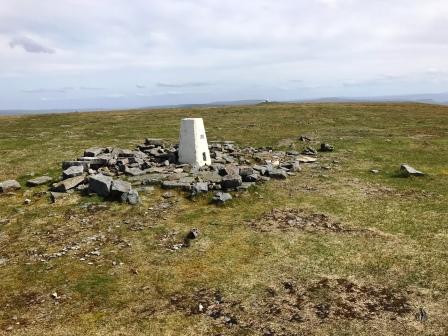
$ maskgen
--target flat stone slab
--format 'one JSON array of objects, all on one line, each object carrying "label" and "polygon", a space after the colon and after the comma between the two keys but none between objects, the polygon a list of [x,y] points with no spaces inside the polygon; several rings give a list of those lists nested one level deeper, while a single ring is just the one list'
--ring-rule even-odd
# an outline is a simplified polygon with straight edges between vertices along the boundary
[{"label": "flat stone slab", "polygon": [[232,198],[231,194],[227,193],[219,192],[217,192],[212,199],[212,202],[216,204],[221,205],[231,200]]},{"label": "flat stone slab", "polygon": [[65,178],[69,178],[83,175],[84,171],[84,167],[80,165],[78,166],[72,166],[63,171],[63,177]]},{"label": "flat stone slab", "polygon": [[82,176],[78,176],[66,179],[60,182],[55,184],[51,189],[52,191],[59,192],[67,192],[67,191],[76,187],[80,184],[84,182],[85,178],[85,175],[80,175]]},{"label": "flat stone slab", "polygon": [[21,189],[21,186],[19,182],[15,180],[7,180],[0,183],[0,193],[4,192],[13,191]]},{"label": "flat stone slab", "polygon": [[89,168],[89,163],[85,161],[63,161],[62,164],[62,169],[65,170],[73,166],[83,166],[85,171],[87,171]]},{"label": "flat stone slab", "polygon": [[104,152],[104,149],[102,148],[96,147],[92,147],[90,148],[85,150],[84,152],[84,156],[87,157],[95,157],[99,155]]},{"label": "flat stone slab", "polygon": [[301,163],[309,163],[316,162],[317,160],[317,158],[304,155],[301,155],[297,156],[297,161],[299,161]]},{"label": "flat stone slab", "polygon": [[130,192],[132,188],[131,183],[121,180],[113,180],[112,182],[110,191],[112,196],[116,195],[117,196],[121,196],[121,194]]},{"label": "flat stone slab", "polygon": [[190,190],[192,186],[191,185],[190,183],[181,182],[177,181],[166,181],[162,182],[162,188],[165,189],[177,189],[186,190]]},{"label": "flat stone slab", "polygon": [[131,176],[137,176],[144,175],[145,173],[145,171],[144,171],[139,168],[132,168],[126,167],[124,173]]},{"label": "flat stone slab", "polygon": [[422,172],[417,170],[414,168],[406,164],[402,164],[400,167],[400,171],[406,176],[423,176],[426,174]]},{"label": "flat stone slab", "polygon": [[38,177],[28,180],[26,184],[31,187],[42,185],[52,182],[53,178],[48,176],[41,176],[39,177]]}]

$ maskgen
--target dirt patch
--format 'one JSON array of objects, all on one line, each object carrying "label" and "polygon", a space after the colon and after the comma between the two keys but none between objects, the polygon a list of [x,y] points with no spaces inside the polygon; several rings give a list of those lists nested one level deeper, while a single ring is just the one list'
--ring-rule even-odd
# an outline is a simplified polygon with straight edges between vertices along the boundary
[{"label": "dirt patch", "polygon": [[224,297],[219,291],[210,289],[200,289],[188,294],[178,294],[173,296],[170,303],[175,310],[181,311],[187,315],[201,315],[213,320],[217,327],[223,328],[236,335],[245,332],[258,335],[297,335],[297,331],[303,328],[309,328],[311,324],[329,323],[336,320],[358,320],[365,321],[377,319],[386,319],[390,320],[407,319],[412,320],[415,310],[411,304],[407,292],[401,292],[387,287],[374,285],[360,285],[346,279],[333,279],[324,278],[306,285],[299,285],[292,281],[286,281],[274,287],[270,287],[256,299],[251,299],[245,302]]},{"label": "dirt patch", "polygon": [[307,231],[322,231],[345,232],[350,232],[355,230],[351,228],[345,227],[340,223],[321,213],[310,213],[300,209],[274,209],[258,218],[248,222],[251,227],[257,230],[265,232],[276,230],[288,230],[295,229]]}]

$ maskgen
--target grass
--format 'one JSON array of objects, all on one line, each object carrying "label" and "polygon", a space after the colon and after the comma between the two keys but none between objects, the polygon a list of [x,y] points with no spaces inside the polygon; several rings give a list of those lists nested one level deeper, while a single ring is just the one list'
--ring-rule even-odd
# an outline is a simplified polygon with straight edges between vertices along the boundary
[{"label": "grass", "polygon": [[[334,318],[317,323],[310,321],[295,324],[285,320],[276,335],[291,335],[287,329],[292,326],[297,334],[324,335],[445,335],[448,331],[445,313],[448,303],[447,259],[448,195],[448,107],[419,104],[263,104],[255,106],[187,109],[147,110],[0,117],[0,180],[17,179],[23,183],[32,175],[49,174],[56,178],[60,173],[60,162],[80,156],[85,148],[93,146],[112,146],[132,148],[146,137],[160,137],[176,143],[181,117],[204,117],[209,140],[234,140],[242,146],[272,146],[276,148],[300,150],[306,145],[298,141],[298,135],[310,135],[316,148],[321,141],[333,144],[337,151],[320,155],[318,165],[304,166],[302,173],[285,181],[272,181],[238,197],[232,203],[222,207],[210,206],[208,196],[193,202],[179,194],[172,200],[164,200],[159,190],[142,196],[142,203],[135,207],[105,202],[107,209],[93,207],[103,202],[97,198],[74,195],[55,204],[49,204],[47,197],[37,192],[47,190],[44,186],[0,196],[0,257],[8,260],[0,266],[0,315],[0,333],[19,335],[213,335],[262,334],[256,323],[276,325],[278,316],[266,314],[258,321],[257,302],[265,301],[265,288],[279,285],[287,279],[307,285],[325,277],[349,279],[356,283],[393,289],[406,293],[414,310],[424,306],[430,318],[424,323],[415,321],[413,314],[395,321],[386,315],[366,321]],[[250,228],[246,222],[274,208],[290,207],[325,214],[347,226],[373,229],[378,235],[352,235],[324,231],[306,232],[297,230],[262,232]],[[172,306],[171,299],[175,294],[190,295],[198,288],[219,289],[229,301],[240,302],[246,307],[241,319],[253,319],[253,327],[227,327],[203,315],[188,315]],[[166,239],[179,240],[194,226],[202,233],[189,247],[173,252],[165,249]],[[399,165],[405,162],[429,174],[422,178],[401,178],[398,174]],[[45,257],[73,244],[80,247],[56,258]],[[58,301],[50,296],[55,290],[62,296]],[[160,210],[161,203],[168,203],[169,210]],[[30,205],[23,205],[25,197],[33,200]],[[380,174],[371,174],[370,169],[380,169]],[[101,252],[99,256],[89,254],[96,249]]]}]

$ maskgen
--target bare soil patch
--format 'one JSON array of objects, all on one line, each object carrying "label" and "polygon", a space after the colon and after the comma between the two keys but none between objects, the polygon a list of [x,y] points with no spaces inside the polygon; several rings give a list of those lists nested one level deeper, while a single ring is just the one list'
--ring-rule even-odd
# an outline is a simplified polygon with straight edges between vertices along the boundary
[{"label": "bare soil patch", "polygon": [[171,297],[171,305],[175,310],[180,311],[187,315],[200,315],[213,320],[217,327],[227,331],[225,334],[238,334],[244,332],[259,335],[296,335],[302,328],[309,328],[311,324],[330,323],[337,320],[355,320],[366,321],[378,319],[389,320],[407,319],[412,320],[416,310],[411,303],[410,292],[402,292],[388,287],[377,285],[361,285],[344,278],[334,279],[323,278],[305,285],[299,285],[292,281],[285,281],[273,287],[268,287],[262,295],[255,300],[241,301],[226,297],[218,290],[203,288],[187,294],[177,294]]}]

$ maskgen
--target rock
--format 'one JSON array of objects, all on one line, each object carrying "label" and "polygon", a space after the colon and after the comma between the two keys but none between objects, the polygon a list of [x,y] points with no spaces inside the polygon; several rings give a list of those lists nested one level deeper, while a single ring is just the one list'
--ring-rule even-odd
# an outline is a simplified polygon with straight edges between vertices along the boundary
[{"label": "rock", "polygon": [[125,171],[124,169],[125,174],[132,176],[137,176],[144,175],[145,173],[144,171],[139,168],[133,168],[125,167]]},{"label": "rock", "polygon": [[145,139],[145,143],[146,145],[159,146],[163,146],[163,142],[162,139],[152,138],[147,138]]},{"label": "rock", "polygon": [[63,171],[63,177],[64,179],[73,177],[78,176],[80,176],[84,174],[84,167],[82,166],[72,166]]},{"label": "rock", "polygon": [[253,174],[254,173],[254,169],[252,167],[248,166],[240,166],[239,169],[239,175],[243,176],[242,177]]},{"label": "rock", "polygon": [[212,199],[212,202],[219,205],[223,204],[231,200],[232,198],[231,194],[227,193],[219,192],[217,192]]},{"label": "rock", "polygon": [[331,145],[327,143],[321,143],[320,147],[320,151],[323,152],[330,152],[334,151],[334,146]]},{"label": "rock", "polygon": [[257,182],[259,180],[260,176],[256,173],[252,174],[243,176],[242,177],[243,182]]},{"label": "rock", "polygon": [[104,149],[103,148],[93,147],[92,148],[86,149],[84,152],[84,156],[87,157],[95,157],[103,153]]},{"label": "rock", "polygon": [[139,187],[135,189],[136,191],[144,193],[149,193],[147,194],[154,192],[155,188],[152,186],[141,186],[143,187]]},{"label": "rock", "polygon": [[316,150],[316,149],[312,148],[314,147],[307,146],[302,152],[303,155],[309,155],[316,156],[318,154]]},{"label": "rock", "polygon": [[172,192],[168,192],[170,191],[163,193],[162,196],[163,198],[167,199],[175,197],[175,194]]},{"label": "rock", "polygon": [[222,176],[221,176],[215,172],[205,171],[201,171],[196,175],[199,179],[203,181],[207,181],[213,183],[220,183],[222,179]]},{"label": "rock", "polygon": [[31,199],[25,199],[24,202],[25,205],[27,205],[31,204]]},{"label": "rock", "polygon": [[309,163],[316,162],[317,160],[317,158],[301,155],[297,157],[297,160],[302,163]]},{"label": "rock", "polygon": [[415,315],[416,320],[422,322],[424,322],[428,320],[428,315],[424,308],[420,307]]},{"label": "rock", "polygon": [[300,162],[299,161],[295,161],[293,162],[288,162],[281,165],[281,167],[288,169],[288,171],[293,172],[301,171],[300,164]]},{"label": "rock", "polygon": [[89,177],[89,191],[90,191],[99,195],[105,197],[109,196],[111,188],[112,182],[112,178],[101,174],[97,174]]},{"label": "rock", "polygon": [[37,186],[49,183],[53,180],[52,177],[46,176],[42,176],[35,178],[27,181],[27,185],[31,187]]},{"label": "rock", "polygon": [[253,169],[257,171],[262,175],[266,175],[267,173],[267,167],[265,166],[254,165],[253,168]]},{"label": "rock", "polygon": [[0,183],[0,193],[8,192],[9,191],[13,191],[21,189],[21,186],[19,182],[15,180],[7,180]]},{"label": "rock", "polygon": [[401,171],[403,175],[408,177],[411,176],[423,176],[426,174],[422,172],[417,170],[414,168],[406,164],[402,164],[400,167],[400,171]]},{"label": "rock", "polygon": [[77,160],[80,161],[84,162],[90,166],[90,165],[97,166],[103,166],[108,164],[108,159],[104,158],[94,157],[81,157]]},{"label": "rock", "polygon": [[208,192],[208,183],[204,182],[198,182],[194,184],[192,188],[192,193],[195,194],[205,193]]},{"label": "rock", "polygon": [[136,190],[132,190],[128,192],[121,195],[121,201],[129,204],[134,205],[138,204],[140,200],[138,192]]},{"label": "rock", "polygon": [[120,198],[123,193],[127,193],[131,191],[132,187],[131,188],[131,183],[121,180],[113,180],[111,185],[110,192],[111,196],[113,197]]},{"label": "rock", "polygon": [[249,190],[249,188],[253,187],[255,184],[255,182],[243,182],[241,186],[237,187],[237,190],[240,191],[245,191]]},{"label": "rock", "polygon": [[84,182],[85,178],[84,174],[81,176],[77,176],[70,178],[64,180],[60,182],[53,185],[51,189],[52,191],[59,192],[67,192],[67,191],[76,187],[80,184]]},{"label": "rock", "polygon": [[163,181],[162,184],[162,188],[165,189],[179,189],[188,191],[191,189],[191,185],[192,184],[183,182],[175,181]]},{"label": "rock", "polygon": [[224,189],[231,189],[236,188],[242,184],[242,180],[241,176],[237,175],[227,175],[225,176],[224,176],[221,182],[221,187]]},{"label": "rock", "polygon": [[73,166],[83,166],[85,171],[87,171],[89,168],[89,163],[85,161],[63,161],[62,164],[62,169],[64,170]]},{"label": "rock", "polygon": [[311,138],[307,136],[303,135],[302,134],[299,138],[299,141],[306,142],[310,142],[311,140]]},{"label": "rock", "polygon": [[374,174],[378,174],[380,171],[376,169],[373,169],[369,171]]},{"label": "rock", "polygon": [[52,203],[55,203],[57,200],[65,198],[69,196],[70,194],[63,192],[52,192],[54,191],[50,192],[50,199]]},{"label": "rock", "polygon": [[190,230],[186,237],[186,239],[192,240],[198,238],[199,236],[199,230],[194,228]]},{"label": "rock", "polygon": [[287,179],[288,175],[287,174],[284,170],[278,169],[273,169],[269,171],[269,177],[276,179]]},{"label": "rock", "polygon": [[227,165],[223,167],[219,170],[219,175],[223,176],[230,175],[239,175],[239,168],[235,165]]}]

